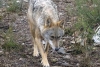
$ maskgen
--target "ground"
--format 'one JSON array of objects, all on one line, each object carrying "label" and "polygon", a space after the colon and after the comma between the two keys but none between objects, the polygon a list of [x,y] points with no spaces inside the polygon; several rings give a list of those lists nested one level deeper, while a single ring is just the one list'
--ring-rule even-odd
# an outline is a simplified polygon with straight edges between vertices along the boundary
[{"label": "ground", "polygon": [[[0,10],[4,12],[2,13],[4,17],[3,16],[3,21],[0,21],[0,46],[1,44],[0,49],[0,67],[42,67],[41,63],[41,59],[40,55],[39,57],[33,57],[32,54],[32,49],[33,51],[32,46],[33,46],[32,43],[31,37],[32,38],[30,33],[29,28],[27,21],[27,15],[26,17],[27,11],[27,4],[29,3],[25,3],[25,5],[23,7],[22,11],[17,13],[11,13],[5,12],[4,8],[3,10]],[[71,45],[69,41],[70,41],[70,37],[67,37],[67,34],[65,34],[64,42],[62,46],[64,48],[65,52],[64,54],[60,54],[56,52],[52,52],[52,50],[50,49],[48,57],[49,62],[51,66],[60,67],[81,67],[80,64],[81,64],[80,62],[82,58],[80,57],[83,55],[73,55],[69,52],[71,52],[70,48],[70,44]],[[69,26],[72,24],[70,24],[73,20],[70,19],[75,17],[69,16],[67,8],[68,7],[74,8],[74,1],[72,0],[55,0],[53,1],[57,4],[59,12],[60,17],[61,21],[63,19],[65,23],[65,26]],[[5,41],[4,38],[4,34],[8,32],[7,31],[10,27],[11,26],[12,28],[14,41],[17,42],[18,46],[19,44],[21,48],[18,48],[18,51],[17,49],[8,51],[8,50],[2,48],[2,44],[3,45]],[[93,62],[97,61],[98,65],[97,64],[92,66],[91,67],[100,66],[100,59],[99,61],[97,57],[95,57],[96,58],[92,60]],[[95,56],[95,54],[96,52],[99,53],[99,51],[93,51],[95,52],[91,55]],[[81,66],[84,67],[88,67],[86,66]]]}]

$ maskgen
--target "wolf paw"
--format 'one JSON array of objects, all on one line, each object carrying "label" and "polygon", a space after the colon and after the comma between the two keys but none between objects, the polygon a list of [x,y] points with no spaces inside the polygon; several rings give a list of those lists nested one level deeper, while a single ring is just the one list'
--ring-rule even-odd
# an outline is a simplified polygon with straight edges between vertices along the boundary
[{"label": "wolf paw", "polygon": [[49,61],[43,60],[41,62],[43,66],[44,67],[50,67],[49,63],[47,62]]},{"label": "wolf paw", "polygon": [[33,56],[38,57],[39,56],[39,52],[35,52],[34,51]]}]

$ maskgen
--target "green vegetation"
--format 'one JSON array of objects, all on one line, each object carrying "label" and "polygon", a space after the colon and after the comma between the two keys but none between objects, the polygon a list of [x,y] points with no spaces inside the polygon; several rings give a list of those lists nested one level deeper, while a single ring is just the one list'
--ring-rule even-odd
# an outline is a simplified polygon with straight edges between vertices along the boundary
[{"label": "green vegetation", "polygon": [[18,51],[21,47],[21,46],[17,44],[14,38],[14,35],[12,31],[12,27],[10,27],[7,31],[7,33],[5,33],[5,38],[4,36],[5,39],[3,40],[5,40],[3,45],[2,46],[3,49],[7,50],[11,51],[9,50],[18,49]]},{"label": "green vegetation", "polygon": [[2,0],[0,0],[0,9],[2,6]]},{"label": "green vegetation", "polygon": [[17,12],[21,11],[21,2],[17,2],[17,0],[12,0],[8,3],[7,10],[7,11],[12,12]]},{"label": "green vegetation", "polygon": [[94,28],[99,24],[100,20],[100,3],[99,5],[100,1],[100,0],[76,0],[76,5],[77,11],[76,11],[78,18],[78,20],[75,25],[75,30],[76,30],[80,31],[80,35],[81,35],[83,39],[86,38],[87,38],[86,43],[83,45],[85,45],[89,44],[87,45],[91,44],[91,40],[94,33]]},{"label": "green vegetation", "polygon": [[[91,39],[92,35],[94,34],[94,30],[93,30],[96,25],[99,24],[100,20],[100,3],[99,5],[100,1],[100,0],[76,0],[76,6],[77,4],[76,8],[77,6],[77,12],[76,12],[78,16],[78,20],[76,25],[76,29],[80,29],[81,30],[81,34],[86,36],[87,37],[89,38],[87,39]],[[87,34],[83,33],[85,32],[89,33]]]},{"label": "green vegetation", "polygon": [[[8,23],[12,24],[12,21],[13,23],[16,19],[16,15],[13,14],[18,13],[21,11],[22,5],[22,0],[17,1],[19,0],[10,0],[6,2],[5,0],[1,0],[0,3],[0,7],[1,5],[3,6],[1,7],[3,7],[0,12],[1,12],[0,15],[0,20],[1,22],[7,20],[5,19],[9,19],[5,22]],[[9,51],[14,49],[15,51],[15,49],[19,50],[23,47],[20,45],[19,46],[17,42],[16,44],[16,42],[12,28],[12,25],[9,25],[9,29],[5,30],[5,33],[2,33],[2,35],[4,38],[4,45],[3,43],[2,48],[5,50],[9,50]],[[2,5],[4,3],[3,2],[5,3],[5,6]],[[13,13],[14,12],[16,13]]]},{"label": "green vegetation", "polygon": [[94,28],[96,28],[99,24],[100,26],[100,0],[75,0],[75,8],[71,9],[72,8],[68,8],[69,13],[67,13],[71,15],[69,16],[76,16],[77,18],[78,19],[72,22],[76,22],[72,25],[74,26],[71,28],[66,29],[65,31],[69,33],[69,35],[73,33],[71,32],[80,31],[80,36],[81,34],[83,38],[87,37],[88,39],[86,40],[90,41],[91,40],[94,33]]},{"label": "green vegetation", "polygon": [[[79,66],[84,67],[90,67],[94,65],[90,63],[91,59],[90,57],[92,56],[89,55],[93,50],[94,47],[92,41],[92,37],[94,33],[94,29],[99,25],[100,25],[100,0],[75,0],[75,4],[76,8],[75,6],[74,12],[72,12],[73,10],[71,11],[69,11],[71,15],[77,16],[77,20],[73,22],[75,22],[75,23],[71,29],[70,32],[71,32],[69,35],[73,32],[74,33],[76,31],[80,32],[76,35],[81,36],[82,39],[86,41],[84,41],[84,46],[79,44],[80,43],[75,43],[75,44],[72,48],[75,50],[71,53],[76,55],[78,54],[82,54],[84,55],[83,59],[80,63],[81,65]],[[70,31],[69,30],[70,29],[66,30],[66,31]]]}]

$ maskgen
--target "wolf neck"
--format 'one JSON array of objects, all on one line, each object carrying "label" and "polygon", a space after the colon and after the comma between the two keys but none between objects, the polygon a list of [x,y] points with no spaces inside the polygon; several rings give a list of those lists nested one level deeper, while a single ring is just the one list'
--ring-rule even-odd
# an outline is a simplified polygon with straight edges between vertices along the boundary
[{"label": "wolf neck", "polygon": [[43,13],[48,16],[50,16],[53,22],[55,23],[59,21],[59,17],[57,7],[52,0],[34,0],[35,4],[34,2],[34,7],[37,6],[35,7],[39,6],[37,7],[43,7],[43,9],[41,13]]}]

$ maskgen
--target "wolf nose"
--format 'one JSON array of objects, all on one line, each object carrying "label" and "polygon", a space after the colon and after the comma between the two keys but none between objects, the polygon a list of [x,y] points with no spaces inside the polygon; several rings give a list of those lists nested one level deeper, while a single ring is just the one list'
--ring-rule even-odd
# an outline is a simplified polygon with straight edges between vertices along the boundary
[{"label": "wolf nose", "polygon": [[92,41],[93,42],[94,42],[93,38]]},{"label": "wolf nose", "polygon": [[55,51],[58,51],[59,49],[60,48],[55,48]]}]

